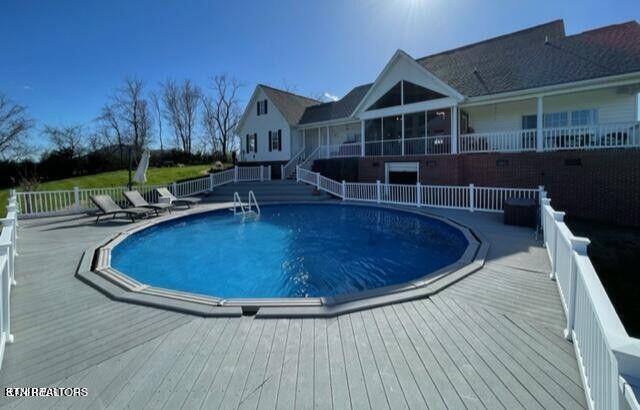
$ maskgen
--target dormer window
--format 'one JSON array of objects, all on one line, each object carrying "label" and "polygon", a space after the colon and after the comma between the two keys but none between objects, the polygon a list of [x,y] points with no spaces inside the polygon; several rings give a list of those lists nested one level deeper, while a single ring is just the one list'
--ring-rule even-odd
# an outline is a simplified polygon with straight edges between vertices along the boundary
[{"label": "dormer window", "polygon": [[266,115],[268,111],[268,105],[267,101],[269,100],[264,99],[266,100],[257,101],[257,114],[258,116],[262,115]]}]

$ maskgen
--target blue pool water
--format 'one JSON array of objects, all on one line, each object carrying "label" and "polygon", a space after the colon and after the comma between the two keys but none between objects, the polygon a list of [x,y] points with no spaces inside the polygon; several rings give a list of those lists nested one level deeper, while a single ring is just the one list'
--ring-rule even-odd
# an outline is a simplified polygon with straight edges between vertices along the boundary
[{"label": "blue pool water", "polygon": [[227,210],[194,215],[159,224],[131,235],[112,250],[112,266],[143,283],[159,287],[227,298],[335,296],[405,282],[424,276],[456,261],[466,249],[467,240],[460,231],[438,220],[410,213],[372,207],[327,204],[263,206],[259,220],[243,222]]}]

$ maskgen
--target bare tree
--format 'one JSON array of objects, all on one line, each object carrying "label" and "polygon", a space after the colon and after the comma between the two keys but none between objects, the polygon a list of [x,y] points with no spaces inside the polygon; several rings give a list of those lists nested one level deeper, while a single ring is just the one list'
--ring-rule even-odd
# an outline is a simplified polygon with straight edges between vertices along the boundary
[{"label": "bare tree", "polygon": [[126,79],[123,86],[117,90],[109,103],[103,107],[101,115],[98,119],[105,128],[103,135],[106,140],[113,140],[118,147],[120,158],[120,165],[123,165],[124,148],[129,145],[132,149],[132,155],[138,158],[151,141],[151,131],[152,121],[148,103],[144,95],[144,85],[141,80],[133,79]]},{"label": "bare tree", "polygon": [[46,125],[43,132],[54,146],[60,151],[67,150],[71,152],[72,156],[77,156],[81,154],[83,150],[84,136],[84,129],[79,125],[60,127]]},{"label": "bare tree", "polygon": [[179,84],[172,80],[166,81],[162,86],[163,90],[164,114],[173,131],[177,143],[186,153],[192,153],[192,144],[197,117],[198,102],[201,95],[201,90],[188,79]]},{"label": "bare tree", "polygon": [[241,110],[239,104],[237,95],[240,88],[240,84],[236,80],[225,75],[217,75],[212,79],[212,83],[213,96],[203,98],[204,113],[203,121],[203,125],[208,137],[209,137],[213,148],[219,147],[222,154],[223,159],[226,159],[230,148],[235,145],[234,143],[236,128],[241,116]]},{"label": "bare tree", "polygon": [[160,153],[162,158],[164,148],[163,144],[162,133],[162,112],[160,103],[160,99],[156,92],[152,92],[150,97],[152,102],[153,108],[155,112],[158,135],[160,146]]},{"label": "bare tree", "polygon": [[12,157],[17,158],[27,155],[30,151],[29,147],[26,141],[27,134],[34,124],[33,120],[29,117],[26,111],[26,107],[14,103],[2,94],[0,94],[0,158],[6,159]]}]

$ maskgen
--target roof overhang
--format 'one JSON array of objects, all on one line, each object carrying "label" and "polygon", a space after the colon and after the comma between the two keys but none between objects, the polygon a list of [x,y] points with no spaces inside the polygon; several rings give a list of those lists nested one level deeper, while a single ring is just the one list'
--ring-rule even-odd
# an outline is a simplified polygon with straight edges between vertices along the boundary
[{"label": "roof overhang", "polygon": [[446,93],[448,97],[460,102],[465,100],[465,96],[432,73],[416,61],[412,57],[402,50],[398,49],[390,59],[360,102],[356,107],[350,117],[361,117],[361,111],[364,111],[364,106],[367,100],[378,87],[381,82],[384,78],[400,60],[408,63],[411,67],[415,68],[430,81],[438,85]]},{"label": "roof overhang", "polygon": [[462,105],[467,106],[471,106],[500,103],[540,97],[550,96],[605,88],[640,83],[640,72],[634,72],[625,74],[598,78],[574,82],[558,84],[509,92],[471,97],[467,98]]}]

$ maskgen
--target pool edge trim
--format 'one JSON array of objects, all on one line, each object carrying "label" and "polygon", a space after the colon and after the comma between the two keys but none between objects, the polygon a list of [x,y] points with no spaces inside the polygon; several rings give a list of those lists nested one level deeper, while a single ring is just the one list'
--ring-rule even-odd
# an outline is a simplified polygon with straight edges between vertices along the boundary
[{"label": "pool edge trim", "polygon": [[[202,316],[239,316],[245,313],[262,317],[327,317],[355,311],[429,296],[438,292],[483,267],[489,245],[483,237],[467,226],[454,219],[430,213],[427,208],[418,209],[384,204],[364,204],[345,201],[334,204],[373,207],[411,213],[439,220],[459,230],[467,238],[468,244],[462,256],[453,263],[426,275],[407,282],[333,297],[295,298],[236,298],[228,299],[150,286],[142,283],[111,267],[111,250],[130,235],[158,224],[192,215],[228,209],[230,203],[206,204],[175,214],[171,214],[138,223],[85,250],[76,272],[78,278],[116,300],[167,309]],[[318,202],[269,202],[269,204],[314,204]]]}]

